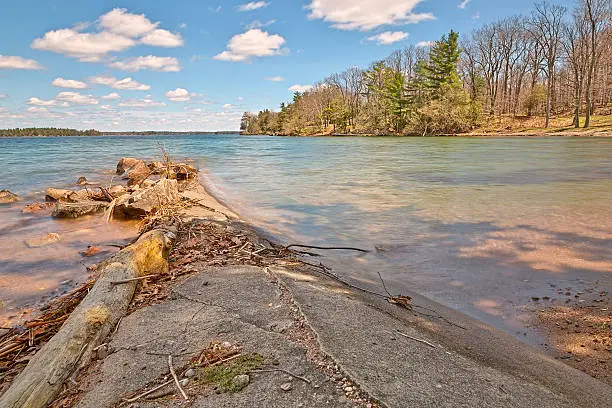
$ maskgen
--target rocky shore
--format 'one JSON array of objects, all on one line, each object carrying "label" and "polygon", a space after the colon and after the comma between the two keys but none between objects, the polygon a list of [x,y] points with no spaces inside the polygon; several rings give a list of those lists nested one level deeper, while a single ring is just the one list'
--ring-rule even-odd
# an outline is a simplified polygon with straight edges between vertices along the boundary
[{"label": "rocky shore", "polygon": [[[52,305],[51,310],[63,310],[65,315],[45,315],[0,340],[5,344],[24,345],[9,354],[12,363],[3,366],[1,406],[43,406],[47,403],[33,393],[28,405],[6,405],[12,387],[19,387],[27,373],[37,372],[37,361],[53,341],[36,341],[41,329],[54,324],[55,338],[66,334],[68,314],[91,301],[88,292],[112,295],[128,286],[126,308],[107,331],[74,352],[77,363],[64,366],[66,376],[53,378],[61,386],[50,401],[51,407],[316,407],[320,406],[397,407],[413,406],[484,407],[604,407],[612,397],[611,387],[492,328],[414,293],[390,294],[394,288],[361,288],[358,284],[335,275],[329,267],[305,259],[299,252],[266,240],[205,191],[197,180],[197,170],[188,164],[151,163],[125,158],[116,167],[128,184],[105,187],[88,185],[80,191],[47,191],[51,205],[37,204],[58,217],[76,217],[98,211],[106,218],[142,218],[142,237],[160,230],[174,237],[167,253],[159,247],[167,267],[153,271],[145,266],[135,278],[110,278],[108,266],[118,263],[116,257],[95,267],[98,282],[67,296],[73,306],[62,309]],[[139,259],[141,251],[132,246],[122,249]],[[91,327],[99,330],[107,320]]]}]

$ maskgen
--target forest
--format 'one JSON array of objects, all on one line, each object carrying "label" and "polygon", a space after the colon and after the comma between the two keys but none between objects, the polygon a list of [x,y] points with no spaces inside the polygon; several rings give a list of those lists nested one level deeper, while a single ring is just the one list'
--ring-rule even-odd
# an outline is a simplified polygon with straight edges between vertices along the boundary
[{"label": "forest", "polygon": [[594,115],[610,115],[612,100],[612,0],[578,0],[573,9],[547,2],[536,3],[525,15],[517,15],[484,25],[465,36],[453,31],[425,47],[410,46],[396,51],[383,60],[374,62],[366,69],[351,67],[343,72],[332,74],[304,92],[296,92],[291,101],[281,103],[279,111],[263,110],[257,113],[244,112],[241,122],[241,131],[246,134],[303,135],[334,134],[375,134],[437,135],[466,133],[497,126],[508,130],[531,126],[546,128],[559,125],[555,119],[563,118],[567,127],[587,129],[594,126]]},{"label": "forest", "polygon": [[25,137],[48,136],[98,136],[103,134],[95,129],[85,130],[81,130],[62,128],[15,128],[11,129],[0,129],[0,137]]}]

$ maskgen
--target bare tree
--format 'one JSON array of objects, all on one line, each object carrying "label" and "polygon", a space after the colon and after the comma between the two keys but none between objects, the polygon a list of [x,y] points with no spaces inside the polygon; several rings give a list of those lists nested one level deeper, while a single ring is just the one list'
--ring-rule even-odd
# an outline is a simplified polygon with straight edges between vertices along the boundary
[{"label": "bare tree", "polygon": [[574,13],[572,22],[565,25],[563,39],[562,43],[564,52],[571,74],[573,80],[574,100],[574,113],[573,126],[577,129],[580,125],[580,111],[585,78],[587,75],[589,64],[590,45],[588,35],[588,25],[583,13],[576,11]]}]

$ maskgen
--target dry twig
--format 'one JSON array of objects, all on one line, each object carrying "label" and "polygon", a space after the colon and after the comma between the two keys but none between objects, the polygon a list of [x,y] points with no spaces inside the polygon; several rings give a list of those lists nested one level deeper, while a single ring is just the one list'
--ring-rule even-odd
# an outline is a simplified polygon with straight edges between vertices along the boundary
[{"label": "dry twig", "polygon": [[171,374],[174,380],[176,386],[182,395],[185,400],[188,401],[189,399],[187,395],[181,386],[172,364],[172,355],[168,355],[168,363],[170,371]]}]

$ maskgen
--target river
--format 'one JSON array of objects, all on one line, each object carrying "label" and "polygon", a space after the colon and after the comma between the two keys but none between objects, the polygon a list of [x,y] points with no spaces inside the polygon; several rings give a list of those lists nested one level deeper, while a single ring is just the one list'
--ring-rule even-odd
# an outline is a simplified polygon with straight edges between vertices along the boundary
[{"label": "river", "polygon": [[[0,138],[1,188],[6,188],[30,200],[41,198],[47,186],[72,187],[78,176],[106,183],[111,182],[113,165],[123,156],[160,159],[160,144],[176,159],[192,158],[204,172],[204,181],[210,191],[249,221],[283,242],[364,247],[373,251],[369,254],[327,253],[321,261],[330,263],[339,273],[381,291],[379,271],[391,293],[414,290],[519,337],[528,335],[530,312],[545,305],[566,302],[565,291],[585,293],[609,290],[612,282],[612,138],[446,138],[348,137],[292,138],[228,135],[134,137]],[[31,219],[18,213],[23,204],[0,207],[0,297],[9,311],[59,292],[62,282],[87,279],[79,253],[88,243],[111,242],[114,234],[126,239],[130,234],[123,226],[102,227],[92,219],[79,226],[46,219]],[[58,229],[78,235],[42,251],[25,247],[22,239],[33,234],[52,232]],[[78,237],[93,227],[106,232]],[[26,291],[19,290],[33,280],[37,283]]]}]

